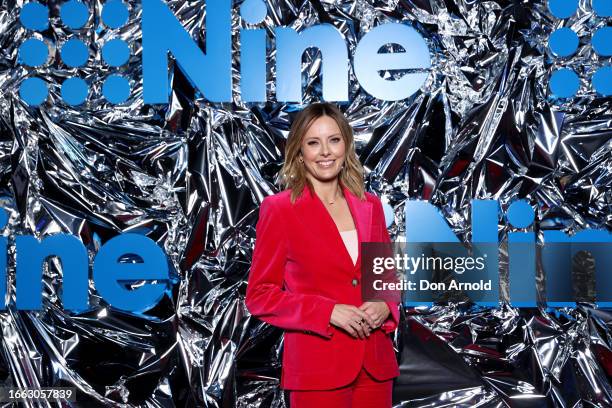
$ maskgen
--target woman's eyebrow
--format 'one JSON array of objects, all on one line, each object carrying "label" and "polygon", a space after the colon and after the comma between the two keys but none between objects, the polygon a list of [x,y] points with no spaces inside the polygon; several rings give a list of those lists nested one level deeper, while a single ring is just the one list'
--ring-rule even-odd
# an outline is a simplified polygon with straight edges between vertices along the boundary
[{"label": "woman's eyebrow", "polygon": [[[304,138],[304,141],[315,140],[319,140],[323,137],[317,135],[315,136],[309,136]],[[329,138],[336,137],[341,137],[341,134],[339,133],[334,133],[327,136],[322,136],[325,137]]]},{"label": "woman's eyebrow", "polygon": [[310,137],[305,137],[304,141],[305,139],[305,141],[312,140],[318,140],[321,138],[318,136],[308,136]]}]

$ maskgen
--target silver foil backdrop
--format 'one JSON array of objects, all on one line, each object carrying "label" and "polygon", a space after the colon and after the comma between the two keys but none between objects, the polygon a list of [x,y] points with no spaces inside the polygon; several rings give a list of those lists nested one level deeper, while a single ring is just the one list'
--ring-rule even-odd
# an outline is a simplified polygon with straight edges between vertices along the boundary
[{"label": "silver foil backdrop", "polygon": [[[473,198],[497,198],[503,206],[516,197],[527,198],[537,211],[539,227],[575,231],[587,227],[612,228],[611,98],[597,97],[585,77],[578,95],[567,102],[548,98],[547,77],[556,64],[546,46],[548,34],[562,25],[570,26],[582,36],[611,21],[596,17],[585,0],[574,17],[562,22],[552,17],[544,1],[412,0],[364,1],[268,0],[265,25],[270,39],[270,101],[265,104],[243,104],[238,97],[239,53],[234,52],[235,103],[211,104],[194,91],[176,65],[170,65],[171,101],[166,107],[142,104],[140,3],[130,2],[130,23],[117,31],[99,25],[102,1],[85,1],[93,15],[80,35],[89,42],[92,57],[88,66],[77,70],[62,66],[57,46],[76,34],[59,23],[59,2],[49,1],[51,28],[35,35],[51,46],[51,62],[36,70],[19,66],[17,48],[31,34],[18,23],[22,1],[0,1],[0,203],[11,215],[4,235],[73,233],[94,253],[100,245],[123,230],[145,234],[163,247],[171,259],[174,282],[170,295],[145,315],[126,314],[108,307],[91,288],[91,311],[76,316],[61,308],[61,264],[52,261],[44,271],[43,312],[17,312],[13,306],[1,313],[0,386],[75,386],[79,402],[61,406],[190,407],[286,407],[285,393],[278,388],[282,348],[281,331],[250,317],[243,303],[260,201],[279,189],[274,185],[291,120],[300,106],[274,102],[274,27],[285,25],[298,29],[323,22],[332,24],[344,34],[351,52],[366,31],[383,22],[406,22],[424,34],[432,53],[432,73],[420,93],[396,103],[377,101],[360,89],[351,71],[351,102],[341,105],[355,130],[359,156],[367,171],[367,187],[396,209],[391,234],[401,239],[405,230],[403,211],[406,199],[426,198],[439,206],[456,232],[469,239],[469,201]],[[612,407],[612,314],[586,302],[573,309],[515,309],[502,302],[499,308],[483,309],[465,302],[403,311],[403,322],[395,337],[402,372],[393,391],[398,407]],[[133,55],[124,71],[131,78],[132,92],[129,102],[113,107],[100,96],[100,81],[110,70],[101,60],[98,44],[115,36],[129,41]],[[192,36],[203,45],[205,1],[172,0],[168,4]],[[20,81],[34,73],[50,83],[49,101],[40,108],[27,107],[18,96]],[[91,87],[87,104],[73,109],[58,96],[62,80],[78,73]],[[320,54],[310,49],[304,57],[304,103],[320,100]],[[604,62],[584,43],[579,52],[560,64],[578,67],[585,74]],[[239,50],[240,0],[233,3],[233,42]],[[9,264],[9,300],[14,301],[14,265]],[[507,301],[507,281],[502,274],[502,298]],[[55,402],[30,406],[58,406]]]}]

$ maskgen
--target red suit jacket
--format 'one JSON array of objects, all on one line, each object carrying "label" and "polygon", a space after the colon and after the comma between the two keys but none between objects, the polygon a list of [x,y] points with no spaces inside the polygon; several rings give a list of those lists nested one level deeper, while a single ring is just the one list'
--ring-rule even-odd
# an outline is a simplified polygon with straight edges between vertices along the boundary
[{"label": "red suit jacket", "polygon": [[361,242],[390,242],[379,197],[366,192],[366,200],[362,201],[342,185],[358,233],[359,253],[357,261],[354,265],[335,224],[321,200],[307,187],[292,205],[290,201],[290,190],[266,197],[261,204],[256,231],[256,240],[246,294],[246,305],[252,315],[272,325],[284,329],[284,348],[282,362],[281,388],[292,390],[325,390],[347,385],[356,378],[362,366],[377,380],[386,380],[400,375],[390,334],[398,326],[398,302],[387,302],[391,313],[380,329],[373,330],[367,339],[354,338],[343,330],[330,324],[330,319],[335,303],[362,305],[361,278]]}]

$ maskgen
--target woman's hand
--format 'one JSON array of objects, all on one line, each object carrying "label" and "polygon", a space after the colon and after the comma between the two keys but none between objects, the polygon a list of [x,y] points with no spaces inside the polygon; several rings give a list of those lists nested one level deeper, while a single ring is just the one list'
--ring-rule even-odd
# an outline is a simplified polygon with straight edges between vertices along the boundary
[{"label": "woman's hand", "polygon": [[365,302],[358,308],[369,316],[373,323],[370,328],[374,329],[380,327],[390,314],[389,306],[385,302]]},{"label": "woman's hand", "polygon": [[369,336],[371,330],[374,326],[374,321],[369,314],[354,305],[342,304],[335,304],[330,320],[331,324],[344,330],[349,333],[352,337],[363,339]]}]

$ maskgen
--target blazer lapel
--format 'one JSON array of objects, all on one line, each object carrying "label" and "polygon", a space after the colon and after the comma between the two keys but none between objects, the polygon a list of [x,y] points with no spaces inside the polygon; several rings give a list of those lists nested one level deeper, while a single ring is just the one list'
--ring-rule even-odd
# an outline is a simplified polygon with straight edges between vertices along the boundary
[{"label": "blazer lapel", "polygon": [[349,258],[351,269],[358,268],[360,270],[362,254],[362,243],[371,241],[372,213],[372,203],[366,200],[361,200],[352,193],[346,186],[342,185],[343,191],[349,207],[353,216],[354,223],[355,223],[358,235],[358,257],[355,266],[353,266],[352,261],[349,256]]},{"label": "blazer lapel", "polygon": [[341,185],[357,230],[358,240],[358,257],[354,265],[341,236],[331,216],[318,196],[307,187],[296,201],[294,207],[298,219],[302,222],[304,230],[311,233],[313,238],[322,249],[329,251],[329,259],[335,259],[341,267],[349,272],[353,273],[355,269],[360,269],[361,255],[361,243],[370,241],[372,218],[372,205],[368,200],[361,201],[358,197],[354,196],[346,186]]}]

